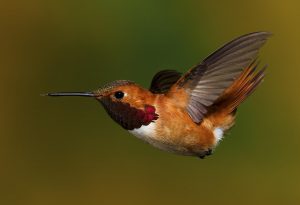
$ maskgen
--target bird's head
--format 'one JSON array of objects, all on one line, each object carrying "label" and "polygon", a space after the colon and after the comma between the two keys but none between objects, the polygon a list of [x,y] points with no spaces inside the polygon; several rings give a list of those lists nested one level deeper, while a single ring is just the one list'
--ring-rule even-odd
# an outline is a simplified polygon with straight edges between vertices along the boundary
[{"label": "bird's head", "polygon": [[128,130],[132,130],[136,128],[139,128],[143,125],[148,125],[152,122],[158,119],[158,114],[156,113],[156,109],[153,104],[154,100],[154,94],[131,81],[123,80],[118,80],[107,84],[94,91],[90,92],[67,92],[49,93],[45,95],[50,96],[56,97],[61,96],[77,96],[90,97],[94,98],[101,103],[111,118],[119,124],[124,128]]}]

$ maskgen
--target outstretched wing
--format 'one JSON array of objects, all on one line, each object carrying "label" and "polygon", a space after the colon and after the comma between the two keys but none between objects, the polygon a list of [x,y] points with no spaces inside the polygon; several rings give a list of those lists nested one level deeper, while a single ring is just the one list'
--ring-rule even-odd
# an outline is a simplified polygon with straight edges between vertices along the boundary
[{"label": "outstretched wing", "polygon": [[258,51],[266,41],[271,34],[267,32],[256,32],[241,36],[226,44],[210,55],[199,64],[190,69],[184,76],[182,76],[174,86],[180,89],[185,89],[189,97],[188,103],[186,108],[190,116],[195,123],[200,123],[207,111],[207,107],[211,106],[220,96],[226,88],[230,86],[233,82],[250,63],[257,58]]},{"label": "outstretched wing", "polygon": [[149,90],[153,93],[158,94],[166,93],[170,88],[173,85],[180,79],[181,75],[182,74],[174,70],[162,70],[155,74],[152,80],[151,85]]}]

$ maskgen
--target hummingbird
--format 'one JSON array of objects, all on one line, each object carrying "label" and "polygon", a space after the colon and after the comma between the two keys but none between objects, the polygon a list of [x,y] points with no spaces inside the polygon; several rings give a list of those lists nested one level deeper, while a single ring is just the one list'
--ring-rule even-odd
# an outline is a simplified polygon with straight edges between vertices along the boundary
[{"label": "hummingbird", "polygon": [[257,59],[259,50],[271,35],[269,32],[253,32],[239,37],[225,44],[183,74],[174,70],[162,70],[155,74],[148,89],[142,87],[132,81],[126,80],[117,80],[109,83],[91,92],[65,92],[47,93],[46,96],[80,96],[93,98],[100,102],[110,117],[121,126],[140,139],[159,149],[181,155],[198,157],[202,159],[206,156],[211,155],[226,133],[235,123],[237,107],[261,84],[265,76],[265,66],[259,69]]}]

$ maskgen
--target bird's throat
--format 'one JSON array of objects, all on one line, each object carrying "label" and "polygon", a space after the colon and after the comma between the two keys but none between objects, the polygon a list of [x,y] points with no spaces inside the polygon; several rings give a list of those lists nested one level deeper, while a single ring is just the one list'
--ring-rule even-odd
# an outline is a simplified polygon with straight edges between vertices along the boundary
[{"label": "bird's throat", "polygon": [[121,102],[115,102],[108,98],[103,98],[101,101],[105,109],[112,119],[122,126],[124,128],[128,130],[132,130],[138,128],[139,128],[143,125],[148,125],[158,119],[158,115],[154,106],[149,105],[145,105],[143,109],[138,109],[134,107],[130,106],[130,104]]}]

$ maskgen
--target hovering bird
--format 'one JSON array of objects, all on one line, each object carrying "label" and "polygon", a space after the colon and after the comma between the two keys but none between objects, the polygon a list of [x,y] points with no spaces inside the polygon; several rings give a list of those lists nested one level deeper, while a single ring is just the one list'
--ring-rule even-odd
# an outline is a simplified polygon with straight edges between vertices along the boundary
[{"label": "hovering bird", "polygon": [[239,105],[254,91],[264,78],[264,68],[257,71],[257,57],[259,50],[270,36],[269,32],[255,32],[238,37],[220,48],[207,57],[200,63],[191,68],[187,73],[183,74],[173,70],[163,70],[154,75],[149,89],[146,89],[131,81],[125,80],[119,80],[111,82],[96,90],[91,92],[67,92],[49,93],[44,95],[51,96],[79,96],[92,97],[101,103],[111,118],[125,129],[137,137],[159,149],[182,155],[195,156],[202,158],[208,155],[210,155],[223,137],[225,132],[234,125],[236,112]]}]

